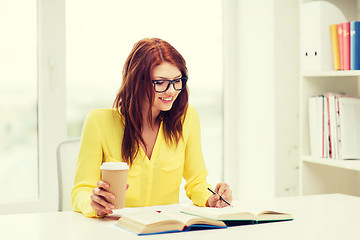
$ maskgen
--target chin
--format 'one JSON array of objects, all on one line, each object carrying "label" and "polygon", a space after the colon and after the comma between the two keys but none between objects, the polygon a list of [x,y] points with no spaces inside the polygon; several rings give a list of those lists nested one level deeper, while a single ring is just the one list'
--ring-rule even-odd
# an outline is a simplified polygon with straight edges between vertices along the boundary
[{"label": "chin", "polygon": [[163,112],[171,110],[173,106],[172,102],[171,104],[165,104],[161,103],[160,105],[159,103],[159,107],[160,111],[165,111]]},{"label": "chin", "polygon": [[170,111],[172,108],[172,106],[168,107],[161,108],[161,111],[166,112],[166,111]]}]

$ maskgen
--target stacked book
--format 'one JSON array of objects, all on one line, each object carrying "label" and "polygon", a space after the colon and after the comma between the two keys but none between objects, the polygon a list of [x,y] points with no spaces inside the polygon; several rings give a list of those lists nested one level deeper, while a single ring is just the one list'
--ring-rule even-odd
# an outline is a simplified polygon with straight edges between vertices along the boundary
[{"label": "stacked book", "polygon": [[308,103],[310,148],[312,156],[319,157],[339,159],[360,159],[360,97],[352,97],[335,93],[326,93],[326,94],[310,97]]},{"label": "stacked book", "polygon": [[335,24],[330,25],[330,31],[332,51],[334,67],[334,70],[360,70],[360,22],[358,21],[346,22]]}]

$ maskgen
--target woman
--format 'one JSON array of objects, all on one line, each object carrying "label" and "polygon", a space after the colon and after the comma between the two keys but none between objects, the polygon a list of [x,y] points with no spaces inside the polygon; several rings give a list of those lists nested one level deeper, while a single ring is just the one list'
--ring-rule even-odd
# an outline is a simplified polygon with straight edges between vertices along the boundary
[{"label": "woman", "polygon": [[[100,165],[104,162],[115,162],[120,161],[127,162],[130,167],[128,175],[128,189],[126,195],[126,207],[133,207],[170,204],[178,203],[179,197],[179,189],[182,177],[187,181],[185,187],[187,196],[198,206],[221,207],[228,206],[216,195],[207,190],[211,187],[206,181],[207,173],[202,155],[199,118],[195,108],[188,106],[187,71],[185,60],[175,48],[165,41],[155,38],[141,40],[135,44],[125,63],[123,70],[123,81],[113,105],[113,109],[98,109],[91,112],[84,123],[82,139],[72,194],[72,205],[74,210],[80,212],[89,217],[100,217],[112,213],[113,206],[109,201],[114,197],[108,190],[109,184],[100,180]],[[214,190],[228,201],[232,201],[232,193],[227,183],[219,183]]]}]

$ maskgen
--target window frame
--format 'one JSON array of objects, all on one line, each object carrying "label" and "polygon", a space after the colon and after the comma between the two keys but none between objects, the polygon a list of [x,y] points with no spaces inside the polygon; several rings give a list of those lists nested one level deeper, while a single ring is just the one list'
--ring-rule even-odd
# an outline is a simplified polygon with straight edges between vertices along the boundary
[{"label": "window frame", "polygon": [[[37,86],[38,143],[38,198],[26,201],[19,201],[0,204],[0,214],[8,214],[38,212],[56,211],[58,206],[58,186],[57,173],[56,150],[58,143],[66,138],[66,117],[65,104],[66,100],[65,75],[65,0],[37,0],[37,53],[38,57],[37,64]],[[26,179],[24,179],[24,187],[26,187]]]}]

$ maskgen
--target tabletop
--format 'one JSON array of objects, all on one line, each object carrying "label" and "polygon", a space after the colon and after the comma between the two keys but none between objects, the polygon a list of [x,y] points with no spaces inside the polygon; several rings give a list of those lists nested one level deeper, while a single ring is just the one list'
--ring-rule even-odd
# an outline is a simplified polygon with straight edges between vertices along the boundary
[{"label": "tabletop", "polygon": [[313,239],[360,239],[360,198],[341,194],[328,194],[324,195],[319,195],[277,198],[259,201],[253,205],[270,207],[274,210],[289,212],[293,215],[295,220],[291,221],[230,227],[226,229],[207,230],[164,234],[156,235],[140,236],[116,226],[116,219],[109,217],[97,219],[93,218],[87,218],[79,213],[71,212],[34,213],[28,214],[0,215],[0,221],[1,239],[5,240],[10,239],[34,239],[38,240],[45,239],[75,239],[79,240],[84,239],[88,240],[97,239],[179,239],[183,240],[200,239],[219,239],[223,238],[230,239]]}]

